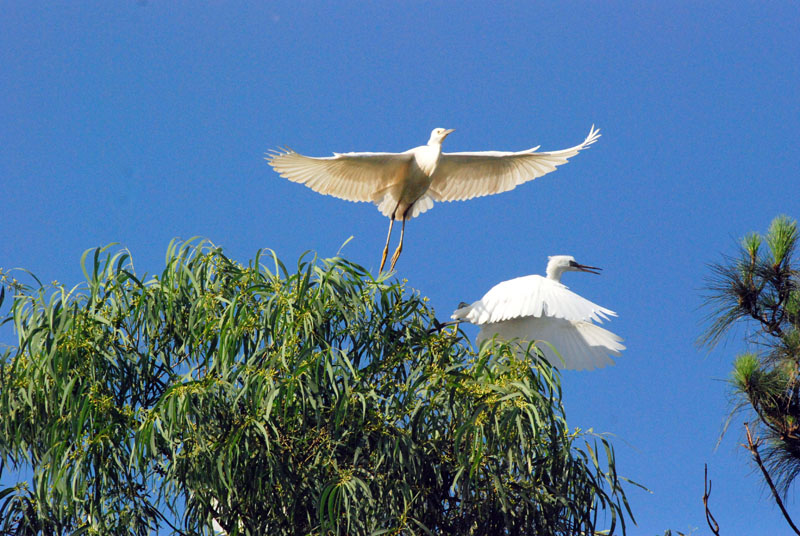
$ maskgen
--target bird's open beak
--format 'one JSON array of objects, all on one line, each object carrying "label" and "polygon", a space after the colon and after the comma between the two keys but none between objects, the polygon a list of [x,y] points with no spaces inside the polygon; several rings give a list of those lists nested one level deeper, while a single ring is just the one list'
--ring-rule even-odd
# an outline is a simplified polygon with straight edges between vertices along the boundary
[{"label": "bird's open beak", "polygon": [[590,273],[599,275],[602,270],[602,268],[584,265],[578,264],[580,263],[575,263],[574,266],[577,270]]}]

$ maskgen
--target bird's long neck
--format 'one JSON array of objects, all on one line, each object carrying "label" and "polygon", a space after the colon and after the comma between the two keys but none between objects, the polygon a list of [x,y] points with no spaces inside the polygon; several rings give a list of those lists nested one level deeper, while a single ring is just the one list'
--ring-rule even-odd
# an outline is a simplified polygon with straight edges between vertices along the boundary
[{"label": "bird's long neck", "polygon": [[427,144],[427,146],[432,148],[438,153],[436,154],[440,154],[442,150],[442,140],[438,140],[431,139]]},{"label": "bird's long neck", "polygon": [[425,146],[420,147],[421,151],[419,150],[415,151],[415,155],[416,163],[426,176],[431,177],[437,166],[441,153],[441,142],[435,142],[431,141]]},{"label": "bird's long neck", "polygon": [[546,278],[560,283],[561,276],[565,270],[564,267],[548,264],[546,271]]}]

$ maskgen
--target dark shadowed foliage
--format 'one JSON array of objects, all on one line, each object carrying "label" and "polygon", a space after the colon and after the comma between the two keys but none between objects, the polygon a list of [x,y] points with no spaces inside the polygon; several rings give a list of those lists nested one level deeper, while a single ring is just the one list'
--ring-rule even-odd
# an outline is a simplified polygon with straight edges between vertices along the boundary
[{"label": "dark shadowed foliage", "polygon": [[246,266],[233,262],[208,243],[171,244],[162,275],[138,276],[126,251],[91,250],[83,258],[87,282],[75,288],[24,286],[5,273],[4,322],[19,342],[4,351],[0,373],[0,472],[30,467],[32,477],[0,492],[0,531],[11,534],[148,534],[153,530],[176,534],[214,534],[214,529],[232,534],[586,534],[602,529],[623,533],[630,512],[615,467],[613,450],[604,438],[569,429],[563,412],[558,372],[536,358],[520,360],[505,346],[487,347],[478,355],[455,327],[442,330],[425,298],[396,281],[375,277],[344,259],[301,258],[295,270],[289,270],[270,252],[261,252]]}]

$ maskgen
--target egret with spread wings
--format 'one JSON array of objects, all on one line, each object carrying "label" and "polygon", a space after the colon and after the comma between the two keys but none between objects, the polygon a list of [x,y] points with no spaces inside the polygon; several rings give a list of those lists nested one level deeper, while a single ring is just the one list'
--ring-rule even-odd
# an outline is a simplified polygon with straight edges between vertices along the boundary
[{"label": "egret with spread wings", "polygon": [[609,355],[620,356],[625,347],[621,344],[622,339],[615,334],[593,323],[617,316],[615,312],[594,303],[572,292],[559,281],[564,271],[580,271],[598,274],[600,268],[578,264],[571,255],[550,256],[545,276],[531,275],[517,278],[499,283],[491,289],[479,300],[470,305],[464,304],[452,314],[452,318],[458,321],[465,321],[482,326],[477,338],[477,344],[496,336],[505,341],[518,341],[521,350],[526,350],[530,343],[541,341],[547,342],[536,346],[553,366],[568,369],[592,369],[614,364]]},{"label": "egret with spread wings", "polygon": [[394,221],[399,218],[402,222],[400,242],[392,257],[390,271],[394,267],[403,247],[404,229],[406,221],[432,208],[435,201],[456,201],[505,192],[552,171],[583,149],[595,142],[600,135],[593,125],[589,134],[581,145],[558,151],[535,153],[538,147],[518,152],[485,151],[473,152],[442,153],[442,142],[454,130],[439,128],[434,129],[427,144],[401,153],[336,153],[331,157],[307,157],[292,150],[274,151],[267,157],[270,165],[283,177],[306,186],[317,192],[350,201],[375,203],[383,214],[391,219],[379,271],[383,270],[387,255]]}]

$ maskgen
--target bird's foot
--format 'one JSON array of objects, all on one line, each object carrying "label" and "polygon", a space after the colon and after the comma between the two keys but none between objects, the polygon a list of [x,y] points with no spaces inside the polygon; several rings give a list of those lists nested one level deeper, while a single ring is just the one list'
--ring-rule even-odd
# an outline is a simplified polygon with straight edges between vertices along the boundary
[{"label": "bird's foot", "polygon": [[395,266],[398,259],[402,250],[402,247],[398,247],[398,248],[393,255],[390,266],[390,271],[394,271]]},{"label": "bird's foot", "polygon": [[380,265],[379,272],[380,273],[382,272],[387,258],[388,252],[388,243],[387,246],[384,248]]}]

